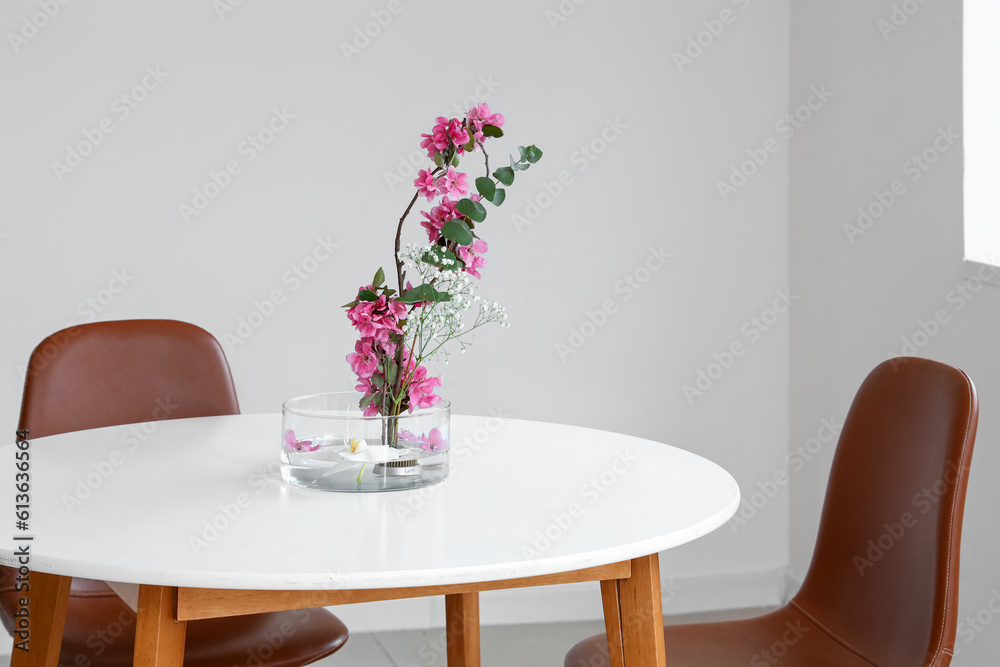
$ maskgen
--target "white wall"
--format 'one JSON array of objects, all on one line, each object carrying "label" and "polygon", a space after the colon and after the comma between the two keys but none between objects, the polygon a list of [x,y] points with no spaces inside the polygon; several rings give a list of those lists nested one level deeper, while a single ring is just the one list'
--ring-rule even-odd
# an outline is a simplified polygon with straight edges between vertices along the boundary
[{"label": "white wall", "polygon": [[[918,354],[956,365],[969,372],[979,390],[981,417],[966,508],[960,589],[960,618],[980,617],[959,627],[957,667],[994,665],[1000,649],[1000,622],[991,624],[1000,594],[1000,542],[997,538],[995,510],[1000,494],[993,480],[1000,468],[996,443],[1000,433],[1000,337],[1000,289],[963,281],[962,147],[960,139],[914,182],[915,171],[906,172],[906,163],[932,145],[940,127],[962,134],[961,3],[896,3],[920,8],[892,31],[893,3],[856,0],[835,3],[812,0],[792,5],[792,92],[822,82],[838,93],[826,119],[805,129],[791,146],[791,285],[801,296],[801,307],[792,315],[791,378],[791,446],[810,438],[823,416],[843,418],[856,389],[869,370],[889,355],[900,355],[907,338]],[[791,541],[792,570],[801,577],[810,557],[833,448],[826,448],[792,478]],[[869,206],[898,178],[906,189],[881,217],[851,243],[843,225],[857,223],[857,208]],[[928,323],[940,309],[945,322],[932,337],[921,333]]]},{"label": "white wall", "polygon": [[[194,321],[221,338],[238,334],[238,323],[276,289],[285,300],[248,339],[227,349],[245,412],[275,411],[290,396],[353,386],[345,359],[355,336],[339,307],[391,256],[392,226],[410,197],[408,187],[389,188],[386,180],[437,116],[477,93],[508,118],[506,150],[534,141],[546,157],[509,190],[508,201],[481,229],[491,248],[481,290],[507,306],[513,327],[483,332],[471,353],[446,367],[442,391],[461,413],[503,413],[627,432],[685,447],[721,463],[752,493],[755,482],[783,468],[788,422],[788,315],[782,315],[755,341],[749,333],[787,283],[787,141],[774,127],[788,105],[788,3],[743,0],[704,2],[481,3],[403,0],[388,25],[348,62],[341,49],[389,2],[245,2],[220,17],[211,1],[67,3],[36,32],[23,27],[40,9],[36,1],[11,0],[0,7],[3,157],[0,168],[0,268],[4,286],[0,432],[14,432],[25,360],[36,342],[62,326],[92,319],[163,317]],[[783,488],[745,527],[726,529],[664,556],[664,577],[681,584],[667,611],[777,600],[787,553],[787,502]],[[201,214],[186,223],[178,209],[232,159],[243,170]],[[115,128],[61,183],[51,166],[105,118]],[[705,394],[689,402],[681,390],[736,341],[747,349]],[[716,185],[770,137],[774,152],[741,189],[723,202]],[[276,107],[295,117],[252,162],[237,147],[269,122]],[[580,349],[562,359],[556,350],[609,299],[616,311]],[[652,246],[673,255],[629,300],[619,282],[644,264]],[[141,83],[149,66],[167,74],[124,119],[112,102]],[[538,213],[528,208],[565,169],[572,183],[528,225],[518,228],[512,215]],[[320,237],[340,247],[301,285],[285,276],[317,249]],[[108,298],[116,270],[127,274],[127,286],[95,312],[86,300]],[[698,35],[705,46],[685,65],[674,60]],[[441,619],[423,608],[408,617],[417,626]],[[609,121],[624,127],[609,145],[600,143]],[[603,152],[590,162],[578,151],[589,144]],[[556,603],[552,620],[580,612]],[[599,599],[593,586],[588,614],[599,614]],[[728,576],[726,587],[701,585]]]}]

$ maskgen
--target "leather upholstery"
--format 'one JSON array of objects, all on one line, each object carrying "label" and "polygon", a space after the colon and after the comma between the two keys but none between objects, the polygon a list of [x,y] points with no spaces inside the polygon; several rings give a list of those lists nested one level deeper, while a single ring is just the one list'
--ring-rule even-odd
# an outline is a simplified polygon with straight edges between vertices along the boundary
[{"label": "leather upholstery", "polygon": [[[191,324],[162,320],[134,320],[87,324],[65,329],[45,339],[34,351],[29,362],[19,428],[28,430],[30,439],[72,431],[153,420],[236,414],[240,412],[228,364],[219,343],[207,332]],[[338,650],[348,638],[347,629],[337,617],[322,608],[188,622],[184,667],[218,667],[229,665],[296,667],[314,662]],[[105,583],[74,577],[59,664],[68,667],[126,667],[132,665],[136,616]],[[0,619],[10,632],[18,600],[11,569],[0,566]]]},{"label": "leather upholstery", "polygon": [[[668,667],[761,667],[778,663],[784,667],[946,667],[951,661],[955,642],[961,529],[970,462],[978,423],[978,401],[973,383],[964,372],[937,362],[915,358],[888,360],[874,369],[861,386],[847,416],[834,457],[813,559],[802,587],[788,605],[767,616],[741,621],[664,627]],[[565,667],[608,665],[606,637],[600,634],[576,645],[566,656]]]}]

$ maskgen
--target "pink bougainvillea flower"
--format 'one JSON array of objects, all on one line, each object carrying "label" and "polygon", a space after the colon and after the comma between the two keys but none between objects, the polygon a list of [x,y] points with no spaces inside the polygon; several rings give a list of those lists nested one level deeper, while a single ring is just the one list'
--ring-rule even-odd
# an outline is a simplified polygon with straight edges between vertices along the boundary
[{"label": "pink bougainvillea flower", "polygon": [[438,196],[439,192],[438,186],[435,177],[427,170],[420,170],[416,178],[413,183],[421,196],[425,196],[429,202]]},{"label": "pink bougainvillea flower", "polygon": [[411,411],[415,408],[425,408],[430,407],[438,403],[441,399],[433,393],[435,388],[441,385],[440,377],[427,377],[427,372],[425,367],[418,365],[412,374],[408,388],[409,402]]},{"label": "pink bougainvillea flower", "polygon": [[481,239],[477,239],[471,246],[458,246],[458,256],[465,264],[465,271],[477,278],[481,278],[479,269],[485,267],[485,258],[481,256],[488,251],[488,246],[486,242]]},{"label": "pink bougainvillea flower", "polygon": [[482,130],[484,125],[493,125],[497,127],[502,127],[505,121],[504,116],[501,114],[492,112],[487,104],[481,103],[472,107],[467,114],[468,126],[472,131],[473,137],[477,142],[481,142],[484,136]]},{"label": "pink bougainvillea flower", "polygon": [[447,449],[447,442],[442,435],[438,428],[433,428],[429,433],[421,437],[420,440],[422,441],[421,448],[427,451],[437,451]]},{"label": "pink bougainvillea flower", "polygon": [[459,153],[464,152],[463,148],[470,140],[470,136],[459,119],[451,119],[447,127],[447,135],[449,140],[459,149]]},{"label": "pink bougainvillea flower", "polygon": [[433,428],[429,433],[417,435],[407,430],[400,430],[398,434],[400,438],[412,442],[419,443],[421,448],[426,451],[439,451],[447,448],[447,441],[442,435],[439,428]]},{"label": "pink bougainvillea flower", "polygon": [[479,103],[470,108],[467,116],[470,121],[502,127],[505,123],[505,119],[503,115],[499,113],[494,113],[486,103]]},{"label": "pink bougainvillea flower", "polygon": [[449,147],[449,119],[442,116],[436,119],[436,123],[430,134],[422,134],[423,139],[419,145],[426,150],[429,158],[433,159],[436,154],[444,152]]},{"label": "pink bougainvillea flower", "polygon": [[[396,299],[390,300],[383,294],[378,297],[376,301],[360,301],[347,311],[347,316],[363,338],[371,338],[380,343],[387,343],[391,333],[402,333],[399,324],[401,320],[405,318],[406,305]],[[371,286],[361,288],[363,290],[372,290]]]},{"label": "pink bougainvillea flower", "polygon": [[373,340],[364,338],[355,343],[355,353],[347,355],[347,361],[360,379],[371,378],[378,366],[378,360],[373,349]]},{"label": "pink bougainvillea flower", "polygon": [[464,147],[470,140],[470,136],[459,119],[448,119],[442,116],[436,119],[436,123],[430,134],[422,134],[423,139],[419,145],[426,150],[428,155],[433,160],[438,153],[443,153],[448,150],[450,146],[455,146],[458,154],[464,153]]},{"label": "pink bougainvillea flower", "polygon": [[451,198],[457,198],[465,196],[468,192],[468,187],[467,176],[465,173],[457,172],[454,167],[449,167],[446,173],[438,179],[437,187],[440,192]]},{"label": "pink bougainvillea flower", "polygon": [[462,216],[457,211],[455,207],[457,202],[451,200],[447,197],[443,198],[438,206],[432,208],[430,212],[422,211],[422,215],[427,219],[420,223],[428,232],[429,239],[432,243],[436,243],[440,237],[440,231],[445,222]]},{"label": "pink bougainvillea flower", "polygon": [[285,431],[284,436],[285,444],[288,450],[293,452],[302,451],[311,452],[319,449],[320,445],[309,440],[297,440],[293,430],[289,429]]}]

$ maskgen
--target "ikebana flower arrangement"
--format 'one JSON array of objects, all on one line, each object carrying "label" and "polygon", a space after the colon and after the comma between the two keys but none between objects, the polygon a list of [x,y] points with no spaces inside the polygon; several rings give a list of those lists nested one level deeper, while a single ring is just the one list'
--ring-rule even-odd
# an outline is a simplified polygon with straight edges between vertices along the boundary
[{"label": "ikebana flower arrangement", "polygon": [[[471,342],[470,334],[481,326],[494,322],[507,327],[505,308],[476,296],[475,283],[485,265],[488,245],[480,236],[480,226],[488,216],[485,204],[501,206],[517,172],[526,170],[543,156],[537,146],[519,147],[519,156],[490,174],[490,161],[485,145],[488,139],[503,137],[504,116],[491,110],[486,104],[477,104],[462,119],[439,117],[419,145],[428,151],[429,165],[419,171],[414,183],[416,191],[397,224],[395,234],[395,288],[388,287],[384,270],[379,268],[370,284],[360,287],[354,300],[343,307],[360,337],[347,360],[357,377],[356,390],[362,394],[360,404],[365,416],[394,416],[435,405],[442,399],[435,393],[442,381],[429,373],[424,363],[438,356],[447,358],[449,344],[464,352]],[[429,242],[400,247],[404,222],[420,198],[429,202],[420,222]],[[415,434],[403,431],[392,435],[393,444],[399,435],[420,444],[426,450],[447,447],[437,432]],[[484,175],[474,178],[457,170],[463,155],[481,152],[485,165]],[[474,320],[467,322],[467,312],[476,308]]]}]

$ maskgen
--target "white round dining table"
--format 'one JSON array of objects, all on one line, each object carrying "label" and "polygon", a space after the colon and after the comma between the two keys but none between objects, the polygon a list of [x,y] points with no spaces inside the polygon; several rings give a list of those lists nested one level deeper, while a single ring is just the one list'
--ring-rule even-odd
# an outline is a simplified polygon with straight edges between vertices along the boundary
[{"label": "white round dining table", "polygon": [[[600,580],[612,660],[639,667],[663,664],[662,609],[660,605],[658,552],[689,542],[723,525],[735,512],[741,499],[737,483],[723,468],[693,453],[650,440],[574,426],[513,419],[505,416],[453,416],[449,478],[423,489],[376,493],[328,492],[291,487],[280,480],[281,416],[274,413],[146,422],[63,434],[3,447],[0,456],[7,470],[0,475],[0,498],[18,495],[18,451],[28,451],[30,490],[25,523],[12,516],[8,538],[0,541],[0,563],[30,570],[33,641],[63,630],[58,610],[72,576],[108,581],[138,612],[136,664],[181,666],[185,622],[217,616],[428,595],[446,595],[449,665],[478,665],[478,592],[493,589]],[[15,650],[12,665],[44,665],[47,656]],[[146,632],[155,642],[139,641]]]}]

